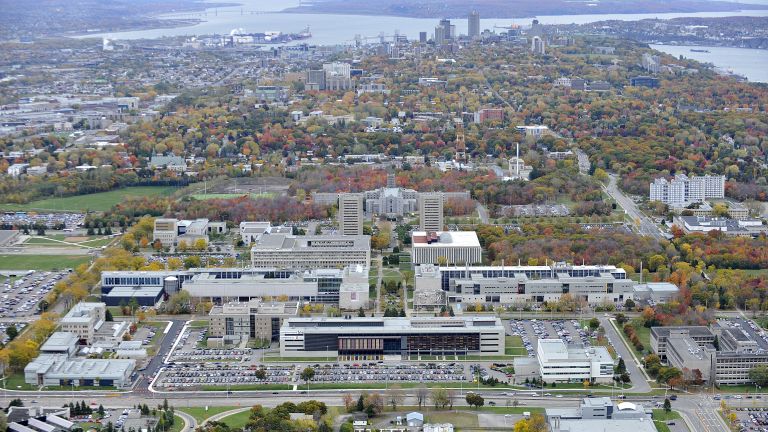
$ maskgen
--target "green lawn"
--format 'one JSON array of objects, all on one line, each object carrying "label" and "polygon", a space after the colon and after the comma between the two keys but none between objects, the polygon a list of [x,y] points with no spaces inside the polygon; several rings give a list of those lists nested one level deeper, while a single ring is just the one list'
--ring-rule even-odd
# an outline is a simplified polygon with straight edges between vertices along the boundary
[{"label": "green lawn", "polygon": [[30,255],[20,254],[18,255],[0,255],[0,270],[43,270],[45,271],[57,269],[75,268],[81,264],[86,263],[90,261],[90,257],[85,255]]},{"label": "green lawn", "polygon": [[653,409],[653,413],[652,418],[656,427],[659,432],[670,432],[670,427],[665,423],[668,421],[672,421],[681,420],[681,417],[679,413],[675,411],[666,412],[664,409]]},{"label": "green lawn", "polygon": [[457,428],[475,428],[479,427],[478,417],[477,414],[467,412],[437,412],[425,416],[425,422],[432,423],[451,423]]},{"label": "green lawn", "polygon": [[523,344],[522,338],[519,336],[505,336],[505,355],[527,355],[527,351]]},{"label": "green lawn", "polygon": [[9,375],[5,377],[5,388],[15,390],[36,390],[37,388],[26,383],[24,377],[24,373],[14,373],[16,374]]},{"label": "green lawn", "polygon": [[168,432],[180,432],[183,430],[184,426],[184,421],[180,416],[176,415],[174,415],[174,423],[170,429],[169,428]]},{"label": "green lawn", "polygon": [[393,269],[389,268],[384,268],[383,271],[383,283],[392,282],[397,283],[397,282],[402,280],[402,277],[398,270]]},{"label": "green lawn", "polygon": [[204,194],[200,193],[191,195],[191,198],[198,200],[221,199],[227,199],[236,198],[248,195],[251,199],[264,198],[270,198],[274,197],[274,193],[266,192],[264,193],[212,193]]},{"label": "green lawn", "polygon": [[173,193],[177,188],[170,186],[142,186],[140,187],[131,187],[105,192],[83,195],[72,196],[60,198],[51,198],[34,201],[26,204],[0,204],[0,209],[8,211],[31,211],[35,210],[50,211],[106,211],[116,204],[123,202],[127,199],[134,198],[158,196],[167,196]]},{"label": "green lawn", "polygon": [[205,407],[185,407],[175,408],[178,410],[186,413],[193,417],[196,421],[199,424],[211,416],[238,408],[239,407],[233,406],[209,406],[207,411]]},{"label": "green lawn", "polygon": [[239,413],[233,414],[223,418],[221,421],[226,424],[232,429],[240,429],[244,427],[248,423],[251,412],[250,409],[248,409]]},{"label": "green lawn", "polygon": [[208,327],[209,323],[210,322],[206,319],[202,320],[195,320],[190,322],[188,326],[188,327],[193,328],[204,328]]}]

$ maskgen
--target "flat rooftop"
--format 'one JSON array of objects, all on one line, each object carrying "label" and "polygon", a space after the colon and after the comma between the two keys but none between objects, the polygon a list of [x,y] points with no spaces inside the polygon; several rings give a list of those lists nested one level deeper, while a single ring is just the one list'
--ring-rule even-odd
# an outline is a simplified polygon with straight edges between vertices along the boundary
[{"label": "flat rooftop", "polygon": [[463,247],[480,247],[479,240],[475,231],[450,231],[435,232],[433,238],[436,237],[437,241],[429,242],[427,237],[432,234],[422,231],[416,231],[412,233],[412,241],[413,247],[442,247],[446,246]]},{"label": "flat rooftop", "polygon": [[316,236],[297,236],[286,234],[271,234],[262,236],[258,242],[252,248],[252,250],[322,250],[355,249],[366,250],[370,249],[370,236],[364,235],[346,236],[338,235]]}]

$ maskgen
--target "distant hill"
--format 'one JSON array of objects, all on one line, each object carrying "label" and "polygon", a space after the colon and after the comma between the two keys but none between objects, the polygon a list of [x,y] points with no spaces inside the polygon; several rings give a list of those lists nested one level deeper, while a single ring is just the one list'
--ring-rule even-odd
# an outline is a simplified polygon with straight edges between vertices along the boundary
[{"label": "distant hill", "polygon": [[197,20],[159,20],[151,17],[164,13],[203,10],[207,8],[233,5],[238,4],[221,2],[215,3],[202,0],[22,0],[12,1],[0,1],[0,40],[28,39],[51,36],[115,31],[142,28],[172,27],[191,23]]},{"label": "distant hill", "polygon": [[697,0],[606,0],[584,1],[561,0],[377,0],[317,0],[310,4],[288,9],[287,12],[308,13],[330,13],[368,15],[383,15],[422,18],[463,18],[472,10],[477,10],[482,18],[517,18],[541,15],[616,14],[653,13],[682,13],[732,11],[752,9],[767,9],[767,5],[746,4],[721,1]]}]

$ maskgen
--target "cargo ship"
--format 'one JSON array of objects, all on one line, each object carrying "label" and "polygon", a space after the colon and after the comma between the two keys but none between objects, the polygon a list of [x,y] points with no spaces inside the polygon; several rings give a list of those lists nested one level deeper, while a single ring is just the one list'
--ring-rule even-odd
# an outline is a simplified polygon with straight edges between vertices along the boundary
[{"label": "cargo ship", "polygon": [[690,50],[691,52],[704,53],[710,53],[710,51],[705,49],[697,49],[691,48]]}]

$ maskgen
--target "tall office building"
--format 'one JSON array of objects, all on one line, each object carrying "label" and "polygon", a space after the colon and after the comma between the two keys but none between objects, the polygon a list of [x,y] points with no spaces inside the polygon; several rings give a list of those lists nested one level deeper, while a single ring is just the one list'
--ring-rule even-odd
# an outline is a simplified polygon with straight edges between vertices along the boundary
[{"label": "tall office building", "polygon": [[531,50],[534,54],[539,55],[545,55],[546,51],[546,45],[545,40],[538,36],[534,36],[531,41]]},{"label": "tall office building", "polygon": [[468,17],[468,35],[471,40],[476,40],[480,38],[480,17],[478,11],[472,11]]},{"label": "tall office building", "polygon": [[342,235],[363,235],[363,193],[340,193],[338,202],[339,208],[338,212],[339,226],[339,230]]},{"label": "tall office building", "polygon": [[434,41],[437,46],[439,46],[446,42],[445,32],[443,27],[438,25],[435,29],[434,37]]},{"label": "tall office building", "polygon": [[422,43],[426,43],[427,41],[427,32],[420,32],[419,35],[419,42]]},{"label": "tall office building", "polygon": [[435,232],[443,230],[443,195],[440,193],[421,193],[419,196],[420,229],[426,232]]}]

